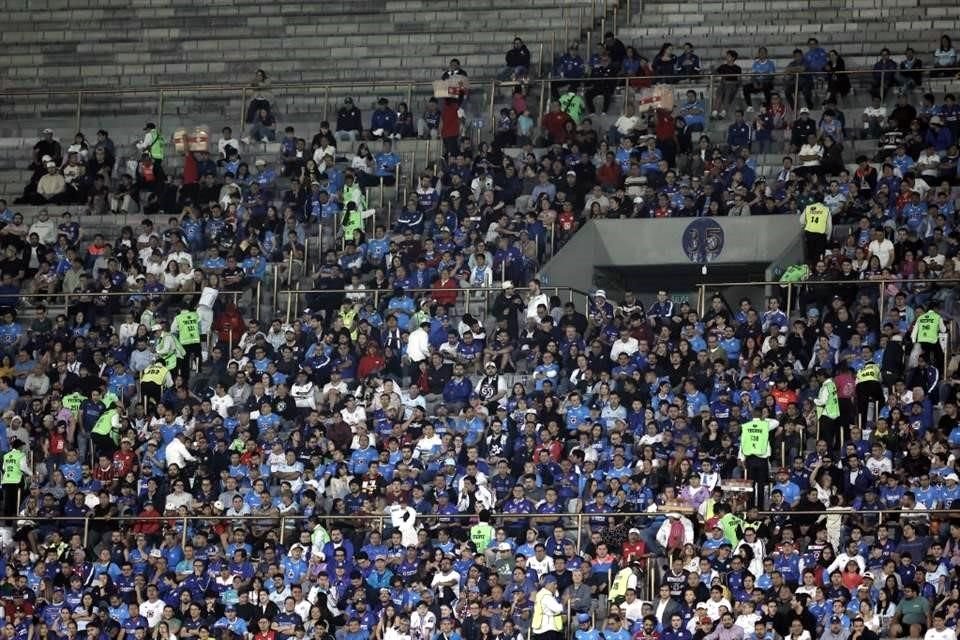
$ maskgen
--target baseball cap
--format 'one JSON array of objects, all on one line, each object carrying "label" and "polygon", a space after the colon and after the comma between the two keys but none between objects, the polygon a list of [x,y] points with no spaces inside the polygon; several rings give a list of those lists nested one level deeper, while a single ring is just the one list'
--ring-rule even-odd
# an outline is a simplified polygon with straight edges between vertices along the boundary
[{"label": "baseball cap", "polygon": [[830,623],[833,624],[839,624],[843,623],[841,618],[837,616],[833,616],[832,618],[831,616]]},{"label": "baseball cap", "polygon": [[577,615],[577,619],[578,623],[582,624],[585,623],[589,623],[591,619],[590,615],[586,613],[582,613]]}]

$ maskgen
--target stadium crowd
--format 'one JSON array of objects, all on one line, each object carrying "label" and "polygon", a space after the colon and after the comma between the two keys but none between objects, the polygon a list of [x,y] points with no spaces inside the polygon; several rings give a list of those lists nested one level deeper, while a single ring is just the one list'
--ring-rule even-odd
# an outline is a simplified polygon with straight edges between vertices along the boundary
[{"label": "stadium crowd", "polygon": [[[956,136],[960,115],[954,101],[902,92],[888,115],[881,89],[861,134],[882,140],[878,153],[848,172],[839,153],[849,129],[834,103],[845,91],[833,84],[820,122],[809,117],[815,86],[801,88],[807,105],[796,114],[762,75],[720,86],[716,118],[734,117],[724,141],[700,136],[712,118],[695,92],[673,109],[640,115],[629,105],[608,131],[596,131],[587,112],[608,110],[613,89],[603,77],[671,72],[679,82],[701,69],[691,44],[677,57],[666,44],[650,64],[610,34],[595,59],[584,62],[574,46],[558,62],[557,99],[536,126],[524,101],[530,59],[521,40],[507,55],[503,78],[517,80],[513,109],[502,114],[493,143],[474,147],[463,134],[468,100],[431,101],[420,119],[382,99],[366,127],[352,99],[308,141],[286,127],[276,162],[243,163],[245,144],[226,127],[213,151],[187,152],[180,176],[168,175],[168,140],[149,122],[129,174],[106,130],[90,145],[80,133],[65,151],[48,130],[34,148],[34,176],[22,202],[49,205],[80,204],[89,212],[168,213],[112,236],[83,237],[80,215],[40,213],[29,222],[1,201],[0,441],[4,516],[10,532],[1,560],[4,639],[439,640],[734,640],[954,639],[960,608],[960,522],[947,512],[960,497],[957,365],[944,346],[957,305]],[[711,300],[702,314],[664,289],[652,301],[594,291],[583,311],[553,295],[535,277],[541,264],[589,218],[795,214],[803,228],[808,264],[787,271],[798,301],[789,317],[784,299]],[[310,275],[315,289],[291,321],[250,313],[252,293],[320,224],[340,234]],[[392,181],[399,161],[391,141],[417,135],[442,139],[446,155],[438,176],[424,175],[389,227],[376,217],[370,235],[363,187]],[[272,141],[277,131],[267,74],[259,71],[248,138]],[[792,149],[775,175],[758,176],[753,150]],[[805,73],[838,67],[813,39],[797,61]],[[883,55],[878,88],[895,88],[905,76]],[[491,304],[465,307],[466,298],[490,290]],[[751,69],[774,71],[762,48]],[[336,146],[362,140],[348,159]]]}]

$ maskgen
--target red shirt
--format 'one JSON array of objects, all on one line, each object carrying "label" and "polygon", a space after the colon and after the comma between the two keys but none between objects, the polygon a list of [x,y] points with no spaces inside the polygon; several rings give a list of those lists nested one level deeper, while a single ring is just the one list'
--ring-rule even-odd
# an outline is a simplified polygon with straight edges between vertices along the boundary
[{"label": "red shirt", "polygon": [[446,101],[441,111],[440,126],[440,134],[442,138],[457,137],[460,133],[460,126],[459,105],[456,100],[450,100]]},{"label": "red shirt", "polygon": [[458,292],[456,291],[457,283],[453,278],[449,278],[445,282],[438,280],[432,285],[433,293],[433,298],[440,304],[450,306],[456,303]]},{"label": "red shirt", "polygon": [[565,128],[567,122],[572,122],[568,114],[562,111],[550,112],[544,115],[542,119],[542,125],[547,131],[552,142],[559,144],[565,143],[567,139],[567,134]]},{"label": "red shirt", "polygon": [[381,371],[385,365],[384,357],[378,353],[374,354],[365,354],[360,360],[358,365],[357,374],[359,378],[364,379],[373,373]]},{"label": "red shirt", "polygon": [[99,465],[92,472],[94,479],[104,482],[109,482],[115,480],[117,477],[117,471],[112,463],[108,467],[104,468]]},{"label": "red shirt", "polygon": [[622,553],[625,561],[628,562],[633,559],[642,557],[647,555],[647,549],[645,544],[641,539],[636,542],[624,542],[622,548]]},{"label": "red shirt", "polygon": [[113,457],[113,463],[117,471],[119,477],[125,476],[127,473],[132,471],[135,460],[135,454],[131,451],[118,450]]},{"label": "red shirt", "polygon": [[671,111],[660,109],[656,109],[656,116],[655,133],[657,140],[661,141],[670,139],[674,137],[676,128],[674,118]]},{"label": "red shirt", "polygon": [[618,187],[621,182],[621,170],[619,165],[615,162],[601,164],[597,171],[597,181],[601,186]]}]

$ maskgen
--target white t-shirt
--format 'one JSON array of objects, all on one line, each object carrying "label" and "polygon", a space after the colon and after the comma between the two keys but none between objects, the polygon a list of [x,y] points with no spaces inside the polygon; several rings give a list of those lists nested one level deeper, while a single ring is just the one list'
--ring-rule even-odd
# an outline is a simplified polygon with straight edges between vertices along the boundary
[{"label": "white t-shirt", "polygon": [[635,129],[639,121],[636,116],[631,116],[621,115],[616,121],[614,126],[621,135],[628,135]]},{"label": "white t-shirt", "polygon": [[802,166],[807,167],[812,167],[819,166],[820,162],[819,158],[822,158],[823,153],[823,149],[821,145],[815,143],[814,145],[806,144],[802,145],[798,155],[799,157],[814,156],[818,158],[814,160],[808,160],[802,161]]},{"label": "white t-shirt", "polygon": [[885,238],[880,241],[875,240],[871,241],[868,247],[869,253],[878,257],[882,268],[889,267],[892,263],[895,252],[893,243],[889,239]]},{"label": "white t-shirt", "polygon": [[149,600],[143,601],[140,606],[140,614],[144,616],[147,620],[149,628],[153,628],[158,624],[162,618],[162,613],[166,604],[163,600],[158,598],[154,603]]},{"label": "white t-shirt", "polygon": [[227,392],[222,396],[214,394],[210,400],[212,408],[223,418],[228,418],[228,409],[234,406],[234,400]]},{"label": "white t-shirt", "polygon": [[939,631],[933,628],[927,630],[924,636],[924,640],[958,640],[955,631],[949,628],[945,628],[943,631]]},{"label": "white t-shirt", "polygon": [[527,304],[526,317],[529,318],[534,318],[538,317],[537,310],[540,304],[544,305],[548,312],[550,308],[549,299],[543,292],[531,298]]}]

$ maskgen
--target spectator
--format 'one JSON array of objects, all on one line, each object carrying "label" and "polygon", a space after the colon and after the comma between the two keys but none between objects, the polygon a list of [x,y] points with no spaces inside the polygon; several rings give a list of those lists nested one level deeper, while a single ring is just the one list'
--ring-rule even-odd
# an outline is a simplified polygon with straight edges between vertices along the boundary
[{"label": "spectator", "polygon": [[256,69],[252,83],[252,98],[247,107],[245,122],[251,125],[255,124],[260,114],[260,110],[266,110],[267,114],[272,112],[272,94],[271,87],[272,83],[267,74],[263,69]]},{"label": "spectator", "polygon": [[922,84],[922,61],[916,58],[914,50],[908,46],[905,52],[904,60],[899,63],[898,67],[899,71],[897,80],[906,92],[912,92],[914,88]]},{"label": "spectator", "polygon": [[776,71],[775,63],[767,57],[767,51],[766,47],[760,47],[756,58],[752,63],[750,76],[743,87],[743,96],[747,106],[747,112],[753,111],[752,96],[756,93],[762,93],[764,97],[763,105],[766,107],[770,102],[773,89],[774,75]]},{"label": "spectator", "polygon": [[336,132],[336,136],[337,140],[354,142],[359,138],[363,130],[360,110],[354,106],[354,100],[350,97],[344,98],[344,105],[337,111]]},{"label": "spectator", "polygon": [[276,138],[276,121],[273,115],[266,109],[260,108],[255,115],[248,134],[249,139],[255,142],[274,142]]},{"label": "spectator", "polygon": [[957,67],[958,55],[952,44],[952,40],[947,34],[941,36],[938,47],[933,53],[934,61],[933,69],[931,73],[931,77],[951,77],[956,75],[955,67]]},{"label": "spectator", "polygon": [[718,108],[713,110],[711,114],[713,118],[726,119],[727,111],[733,105],[737,95],[741,89],[741,80],[742,68],[736,64],[738,56],[737,52],[733,50],[727,50],[724,55],[724,63],[718,66],[715,71],[720,77],[717,94],[715,98],[715,104]]},{"label": "spectator", "polygon": [[683,46],[683,51],[677,59],[677,73],[681,76],[696,76],[700,74],[701,70],[700,58],[694,51],[694,47],[692,43],[686,42]]},{"label": "spectator", "polygon": [[846,72],[845,62],[842,56],[835,49],[831,49],[828,55],[828,60],[825,70],[828,74],[827,79],[827,88],[828,92],[826,101],[835,101],[842,97],[846,97],[850,92],[850,80],[849,76]]},{"label": "spectator", "polygon": [[59,171],[56,163],[52,160],[47,162],[45,166],[47,172],[38,180],[36,188],[36,194],[31,204],[61,204],[67,202],[66,189],[66,183],[63,176]]},{"label": "spectator", "polygon": [[879,97],[881,101],[885,100],[888,91],[898,85],[896,78],[897,63],[890,58],[890,52],[888,48],[883,48],[880,53],[880,57],[877,62],[873,65],[873,73],[871,87],[871,95]]},{"label": "spectator", "polygon": [[551,82],[551,94],[554,100],[559,99],[561,87],[575,92],[580,85],[580,81],[586,74],[585,64],[579,53],[579,43],[572,43],[568,49],[556,62],[554,66],[554,75],[559,79]]},{"label": "spectator", "polygon": [[529,50],[521,38],[515,37],[513,41],[511,49],[507,51],[505,58],[506,66],[501,71],[498,77],[501,81],[527,82],[529,78],[529,71],[531,58]]}]

